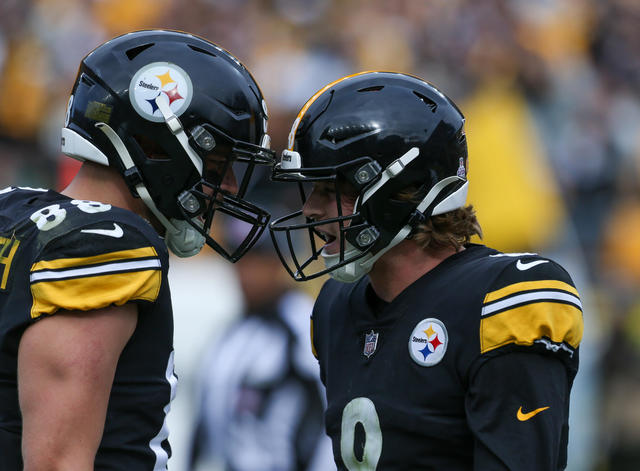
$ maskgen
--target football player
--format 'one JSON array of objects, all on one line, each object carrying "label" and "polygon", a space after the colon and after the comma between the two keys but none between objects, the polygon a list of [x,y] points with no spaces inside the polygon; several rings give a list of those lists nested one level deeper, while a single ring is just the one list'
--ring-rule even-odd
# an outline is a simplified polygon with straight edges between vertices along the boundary
[{"label": "football player", "polygon": [[[239,259],[259,237],[268,222],[268,213],[243,198],[254,166],[274,162],[267,132],[267,111],[260,89],[245,67],[227,51],[199,37],[181,32],[153,30],[125,34],[101,45],[83,59],[69,101],[62,137],[62,152],[84,162],[73,182],[62,192],[13,186],[0,191],[0,470],[66,469],[75,471],[117,469],[136,471],[165,469],[170,450],[165,419],[177,383],[173,370],[173,322],[167,274],[169,249],[182,258],[197,254],[206,243],[231,262]],[[215,216],[221,213],[244,221],[251,228],[235,249],[224,248],[209,231]]]},{"label": "football player", "polygon": [[[302,195],[302,210],[277,219],[269,227],[284,266],[296,280],[308,280],[327,273],[331,276],[321,290],[312,315],[312,341],[327,393],[326,429],[332,440],[335,461],[339,470],[500,470],[535,471],[564,469],[567,457],[569,394],[578,366],[578,350],[583,330],[581,302],[569,274],[553,261],[533,253],[506,254],[469,240],[482,232],[473,208],[467,204],[467,148],[463,115],[453,102],[432,85],[414,76],[383,72],[365,72],[337,80],[320,90],[303,106],[292,127],[288,145],[273,173],[273,180],[296,182]],[[305,234],[308,247],[295,241],[299,233]],[[274,236],[284,233],[284,245]]]}]

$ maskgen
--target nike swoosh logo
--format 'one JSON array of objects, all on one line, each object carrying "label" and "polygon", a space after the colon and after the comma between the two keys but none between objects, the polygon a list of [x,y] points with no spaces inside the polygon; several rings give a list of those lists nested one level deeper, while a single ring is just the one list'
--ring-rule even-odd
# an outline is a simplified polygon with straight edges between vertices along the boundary
[{"label": "nike swoosh logo", "polygon": [[108,236],[116,238],[121,238],[123,235],[123,230],[118,224],[114,223],[114,229],[87,229],[81,230],[81,232]]},{"label": "nike swoosh logo", "polygon": [[518,260],[516,266],[517,269],[521,271],[525,271],[534,267],[541,264],[548,263],[548,260],[539,260],[526,263],[524,263],[520,260]]},{"label": "nike swoosh logo", "polygon": [[549,409],[549,406],[545,407],[543,407],[539,408],[527,413],[522,412],[522,407],[519,408],[517,412],[517,417],[519,421],[526,421],[543,411]]}]

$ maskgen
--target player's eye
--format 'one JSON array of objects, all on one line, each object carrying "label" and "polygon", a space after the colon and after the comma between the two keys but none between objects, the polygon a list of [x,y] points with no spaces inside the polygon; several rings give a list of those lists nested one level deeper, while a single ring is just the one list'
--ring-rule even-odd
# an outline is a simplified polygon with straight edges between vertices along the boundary
[{"label": "player's eye", "polygon": [[354,200],[358,197],[358,193],[354,187],[349,183],[343,180],[338,180],[337,187],[339,192],[341,196]]},{"label": "player's eye", "polygon": [[219,181],[222,177],[227,169],[231,167],[231,163],[226,158],[219,156],[205,158],[204,167],[205,165],[204,172],[206,180],[211,181]]},{"label": "player's eye", "polygon": [[332,195],[336,193],[335,185],[333,183],[325,182],[316,182],[313,186],[313,191],[318,194],[323,195]]}]

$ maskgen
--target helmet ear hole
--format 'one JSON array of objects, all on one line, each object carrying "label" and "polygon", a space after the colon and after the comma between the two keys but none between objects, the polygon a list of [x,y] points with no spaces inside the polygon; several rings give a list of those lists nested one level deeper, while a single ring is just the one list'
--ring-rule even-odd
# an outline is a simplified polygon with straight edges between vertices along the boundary
[{"label": "helmet ear hole", "polygon": [[133,139],[146,159],[157,160],[170,160],[170,155],[162,146],[158,141],[151,138],[145,135],[133,135]]}]

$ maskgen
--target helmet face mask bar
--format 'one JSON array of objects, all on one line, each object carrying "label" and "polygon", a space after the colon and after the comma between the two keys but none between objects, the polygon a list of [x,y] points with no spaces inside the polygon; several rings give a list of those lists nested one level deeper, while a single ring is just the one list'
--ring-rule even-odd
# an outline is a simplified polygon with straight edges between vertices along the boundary
[{"label": "helmet face mask bar", "polygon": [[[301,191],[303,210],[278,218],[270,224],[272,239],[282,263],[296,281],[305,281],[327,274],[340,281],[353,283],[370,271],[376,261],[397,244],[410,237],[415,228],[431,216],[444,213],[464,206],[468,187],[466,176],[467,154],[463,115],[451,100],[430,84],[416,77],[398,73],[380,72],[366,72],[341,79],[324,87],[303,106],[294,123],[289,138],[289,146],[273,169],[272,180],[298,183],[334,181],[338,217],[314,220],[304,217],[305,194]],[[319,226],[332,225],[338,241],[324,240],[332,246],[319,248]],[[344,187],[351,189],[346,193],[355,198],[352,214],[342,214]],[[299,244],[294,234],[304,231],[306,244]],[[313,261],[323,258],[325,266],[319,269]],[[286,233],[286,244],[275,236]]]},{"label": "helmet face mask bar", "polygon": [[[121,173],[133,195],[141,198],[154,216],[166,229],[165,239],[169,248],[178,256],[193,256],[206,243],[228,260],[235,262],[251,247],[268,222],[268,213],[245,199],[255,165],[273,165],[275,154],[269,148],[270,139],[267,133],[267,109],[258,85],[243,65],[226,51],[210,42],[191,34],[165,30],[149,30],[125,34],[102,44],[82,60],[70,99],[63,132],[62,151],[72,157],[112,167]],[[210,233],[216,212],[248,222],[254,227],[234,251],[223,248]],[[230,173],[242,166],[245,171],[238,178],[238,186],[228,184],[237,178]],[[212,160],[216,171],[211,171]]]},{"label": "helmet face mask bar", "polygon": [[[342,200],[345,195],[345,187],[352,189],[351,185],[343,181],[342,175],[363,162],[371,162],[370,158],[364,157],[337,168],[327,167],[305,168],[303,175],[295,170],[281,170],[272,176],[272,180],[286,182],[296,181],[303,207],[307,200],[308,196],[304,188],[305,184],[316,183],[326,183],[334,186],[337,216],[316,221],[304,216],[302,210],[283,216],[273,221],[270,227],[272,239],[277,253],[286,270],[297,281],[307,281],[329,273],[333,270],[343,267],[360,259],[367,253],[356,249],[348,242],[350,233],[362,231],[362,226],[353,225],[354,221],[361,219],[357,201],[352,214],[343,214]],[[330,266],[309,273],[309,269],[312,263],[327,256],[325,249],[317,243],[318,238],[324,242],[329,242],[326,236],[315,228],[331,224],[338,224],[338,238],[339,250],[332,258],[336,259]],[[279,233],[285,233],[287,253],[286,256],[281,243],[275,235]],[[303,255],[298,245],[306,243],[301,240],[306,240],[307,250]],[[303,220],[304,222],[292,223],[291,220]]]},{"label": "helmet face mask bar", "polygon": [[[184,208],[190,203],[180,204],[179,208],[185,220],[205,239],[206,243],[226,259],[234,263],[240,259],[255,243],[264,231],[270,219],[269,213],[257,206],[244,200],[240,197],[223,190],[218,186],[202,180],[186,193],[193,195],[199,200],[204,202],[204,211],[195,217]],[[216,211],[222,213],[249,224],[251,229],[247,233],[244,240],[232,249],[218,242],[210,235],[210,231]],[[203,191],[203,187],[209,189]]]},{"label": "helmet face mask bar", "polygon": [[[205,239],[206,243],[227,260],[236,263],[255,243],[265,230],[270,218],[269,213],[245,199],[256,165],[272,166],[275,161],[275,152],[267,148],[245,142],[238,141],[207,122],[192,130],[189,141],[205,162],[202,178],[188,190],[184,191],[178,198],[179,202],[178,207],[184,219]],[[220,243],[210,236],[210,232],[216,211],[220,212],[249,224],[251,228],[247,233],[245,239],[232,248]],[[242,175],[236,191],[232,193],[222,188],[225,177],[229,172]],[[207,171],[208,153],[214,152],[218,162],[216,170]],[[240,166],[245,166],[245,170],[239,171]],[[217,157],[225,154],[229,157]]]}]

